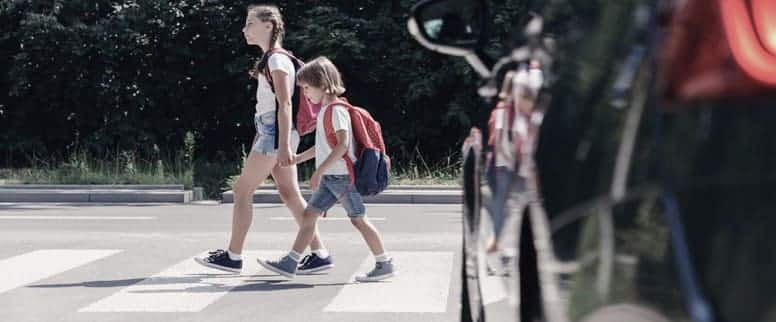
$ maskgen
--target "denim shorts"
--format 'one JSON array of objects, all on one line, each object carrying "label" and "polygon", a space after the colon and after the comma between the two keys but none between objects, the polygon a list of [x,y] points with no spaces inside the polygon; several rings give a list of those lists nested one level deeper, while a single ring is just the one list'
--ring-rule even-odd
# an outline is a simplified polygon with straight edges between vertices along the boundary
[{"label": "denim shorts", "polygon": [[[252,148],[253,151],[263,155],[277,155],[277,149],[275,149],[275,138],[277,134],[275,126],[276,122],[276,116],[274,110],[260,115],[255,113],[254,122],[257,133],[257,138]],[[297,131],[292,129],[291,134],[290,141],[291,152],[296,154],[300,139]]]},{"label": "denim shorts", "polygon": [[350,179],[348,175],[323,175],[319,188],[313,194],[308,202],[308,210],[320,213],[326,212],[339,200],[350,218],[362,218],[365,214],[365,209],[361,195],[356,190],[354,185],[350,183]]}]

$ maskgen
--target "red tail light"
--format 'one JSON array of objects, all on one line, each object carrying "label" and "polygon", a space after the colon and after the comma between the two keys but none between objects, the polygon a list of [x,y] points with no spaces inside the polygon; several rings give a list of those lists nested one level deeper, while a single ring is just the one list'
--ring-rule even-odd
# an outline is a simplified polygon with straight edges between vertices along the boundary
[{"label": "red tail light", "polygon": [[752,96],[766,93],[770,94],[776,92],[776,0],[685,0],[680,7],[673,8],[669,16],[666,40],[662,47],[661,59],[662,91],[668,100],[692,100],[728,97]]},{"label": "red tail light", "polygon": [[718,0],[726,36],[735,60],[747,75],[760,82],[770,85],[776,85],[776,0],[749,0],[749,7],[744,0]]},{"label": "red tail light", "polygon": [[772,54],[776,55],[776,1],[771,0],[767,1],[763,0],[753,0],[752,8],[756,29],[764,45],[770,52]]}]

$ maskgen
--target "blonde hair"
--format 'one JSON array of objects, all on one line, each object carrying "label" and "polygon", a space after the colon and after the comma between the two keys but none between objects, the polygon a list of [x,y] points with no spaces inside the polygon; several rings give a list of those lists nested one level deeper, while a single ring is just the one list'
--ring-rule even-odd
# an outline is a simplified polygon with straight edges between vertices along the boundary
[{"label": "blonde hair", "polygon": [[323,89],[325,93],[332,95],[339,96],[346,92],[346,88],[344,86],[341,75],[336,66],[326,57],[319,57],[305,64],[297,73],[297,79],[300,83],[304,83],[314,87]]},{"label": "blonde hair", "polygon": [[252,78],[258,78],[262,70],[266,67],[267,61],[267,53],[276,45],[281,45],[285,32],[285,28],[282,16],[277,6],[271,5],[250,5],[247,10],[249,15],[252,14],[258,19],[263,22],[271,22],[273,26],[272,32],[268,49],[254,64],[249,73]]}]

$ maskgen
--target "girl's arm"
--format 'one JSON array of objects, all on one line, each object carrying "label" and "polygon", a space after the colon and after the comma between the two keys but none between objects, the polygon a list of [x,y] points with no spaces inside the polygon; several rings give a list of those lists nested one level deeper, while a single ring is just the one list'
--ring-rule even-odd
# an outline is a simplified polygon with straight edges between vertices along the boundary
[{"label": "girl's arm", "polygon": [[297,164],[302,163],[314,158],[315,156],[315,148],[314,146],[300,154],[296,155],[294,159],[294,163]]},{"label": "girl's arm", "polygon": [[287,73],[282,70],[275,70],[270,72],[273,79],[274,90],[278,103],[278,128],[279,132],[278,143],[278,153],[277,157],[278,163],[282,166],[287,166],[293,163],[292,156],[292,152],[290,148],[290,137],[292,117],[291,90],[287,77]]}]

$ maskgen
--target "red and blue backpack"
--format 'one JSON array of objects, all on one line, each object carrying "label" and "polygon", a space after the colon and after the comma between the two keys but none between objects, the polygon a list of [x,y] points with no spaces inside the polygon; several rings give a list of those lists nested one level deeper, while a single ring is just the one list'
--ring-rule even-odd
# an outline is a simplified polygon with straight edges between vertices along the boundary
[{"label": "red and blue backpack", "polygon": [[337,145],[337,139],[332,123],[332,114],[334,105],[340,105],[346,108],[350,116],[356,162],[352,161],[347,153],[342,156],[347,165],[351,181],[361,195],[368,196],[375,195],[385,190],[390,182],[390,159],[387,154],[379,122],[375,121],[369,112],[360,107],[353,106],[344,99],[340,99],[328,105],[329,107],[324,114],[324,128],[327,141],[332,149]]}]

